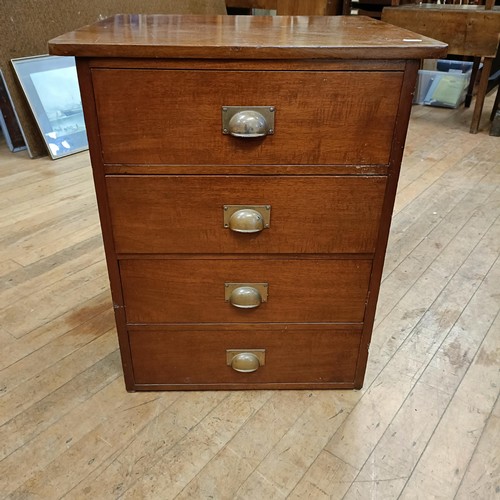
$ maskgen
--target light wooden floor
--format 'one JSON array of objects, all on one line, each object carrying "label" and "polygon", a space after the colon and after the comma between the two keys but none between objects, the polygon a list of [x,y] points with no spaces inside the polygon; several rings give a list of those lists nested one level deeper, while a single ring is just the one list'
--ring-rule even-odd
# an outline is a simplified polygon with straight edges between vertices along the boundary
[{"label": "light wooden floor", "polygon": [[[27,154],[10,154],[3,142],[0,146],[0,447],[0,496],[15,499],[148,499],[187,498],[244,499],[303,498],[388,499],[491,499],[500,497],[500,374],[500,138],[488,136],[486,112],[479,135],[468,134],[471,111],[415,107],[411,122],[365,386],[362,391],[288,391],[177,393],[125,393],[122,377],[87,153],[56,161],[27,159]],[[485,110],[491,110],[493,96],[488,97]]]}]

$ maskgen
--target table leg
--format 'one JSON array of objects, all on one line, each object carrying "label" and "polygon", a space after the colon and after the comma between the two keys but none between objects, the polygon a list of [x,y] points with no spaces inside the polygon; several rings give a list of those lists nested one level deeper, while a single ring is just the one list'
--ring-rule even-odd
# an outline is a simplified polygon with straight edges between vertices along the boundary
[{"label": "table leg", "polygon": [[481,60],[481,57],[474,57],[472,69],[471,74],[471,78],[466,95],[464,107],[469,108],[473,97],[473,92]]},{"label": "table leg", "polygon": [[500,83],[499,83],[496,96],[493,107],[490,117],[490,121],[494,121],[493,120],[499,109],[500,103]]},{"label": "table leg", "polygon": [[488,82],[489,75],[491,70],[493,59],[492,57],[485,57],[484,59],[482,71],[477,93],[476,97],[476,101],[475,105],[470,129],[470,133],[474,134],[478,132],[479,124],[484,103]]}]

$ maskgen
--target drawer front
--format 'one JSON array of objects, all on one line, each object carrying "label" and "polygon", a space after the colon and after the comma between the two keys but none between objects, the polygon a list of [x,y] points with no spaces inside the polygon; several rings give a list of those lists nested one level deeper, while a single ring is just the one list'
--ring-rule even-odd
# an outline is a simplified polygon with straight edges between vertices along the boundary
[{"label": "drawer front", "polygon": [[[92,69],[104,164],[230,165],[365,164],[388,164],[402,81],[403,72],[335,71],[193,71],[149,69]],[[261,138],[239,138],[222,134],[222,106],[267,106],[276,108],[274,134]]]},{"label": "drawer front", "polygon": [[[346,253],[374,253],[376,245],[387,177],[379,176],[241,176],[229,177],[219,176],[108,176],[106,182],[115,243],[116,253]],[[270,227],[257,233],[238,233],[224,227],[224,205],[257,205],[270,206]]]},{"label": "drawer front", "polygon": [[[133,331],[129,333],[135,384],[229,384],[296,383],[352,383],[354,379],[361,334],[353,331],[333,331],[329,330],[311,331],[278,331],[270,332],[263,329],[251,332],[227,332],[185,331]],[[265,353],[264,366],[259,366],[256,371],[248,373],[236,372],[227,362],[227,350],[237,350],[245,352],[256,350]]]},{"label": "drawer front", "polygon": [[[272,323],[289,322],[362,322],[368,290],[372,260],[284,259],[161,259],[141,260],[120,260],[120,267],[127,322],[136,324],[151,323],[251,323],[268,322]],[[226,294],[226,282],[231,287],[249,286],[264,294],[255,284],[267,284],[267,301],[259,301],[255,308],[242,308],[232,305]],[[235,294],[236,304],[241,304]]]}]

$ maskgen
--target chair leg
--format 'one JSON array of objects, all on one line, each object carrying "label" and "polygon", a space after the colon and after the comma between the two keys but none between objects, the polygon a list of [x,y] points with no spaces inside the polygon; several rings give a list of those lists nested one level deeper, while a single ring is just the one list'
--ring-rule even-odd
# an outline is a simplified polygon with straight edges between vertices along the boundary
[{"label": "chair leg", "polygon": [[484,103],[488,82],[489,75],[491,70],[493,59],[492,57],[485,57],[484,59],[482,72],[477,93],[476,97],[476,101],[475,105],[470,129],[470,133],[474,134],[478,132],[479,124]]}]

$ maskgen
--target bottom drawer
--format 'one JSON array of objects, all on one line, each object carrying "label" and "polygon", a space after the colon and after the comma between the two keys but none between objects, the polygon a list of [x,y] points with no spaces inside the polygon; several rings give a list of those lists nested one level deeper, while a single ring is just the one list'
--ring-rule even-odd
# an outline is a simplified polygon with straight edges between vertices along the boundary
[{"label": "bottom drawer", "polygon": [[[314,388],[353,387],[361,336],[360,331],[342,330],[321,326],[313,325],[309,331],[304,325],[299,329],[289,330],[284,326],[272,329],[218,331],[214,330],[133,330],[129,334],[135,389],[188,389],[263,388]],[[261,359],[254,372],[238,372],[229,363],[230,358],[240,352],[248,353]],[[248,369],[245,360],[240,358],[235,362],[236,368]]]}]

